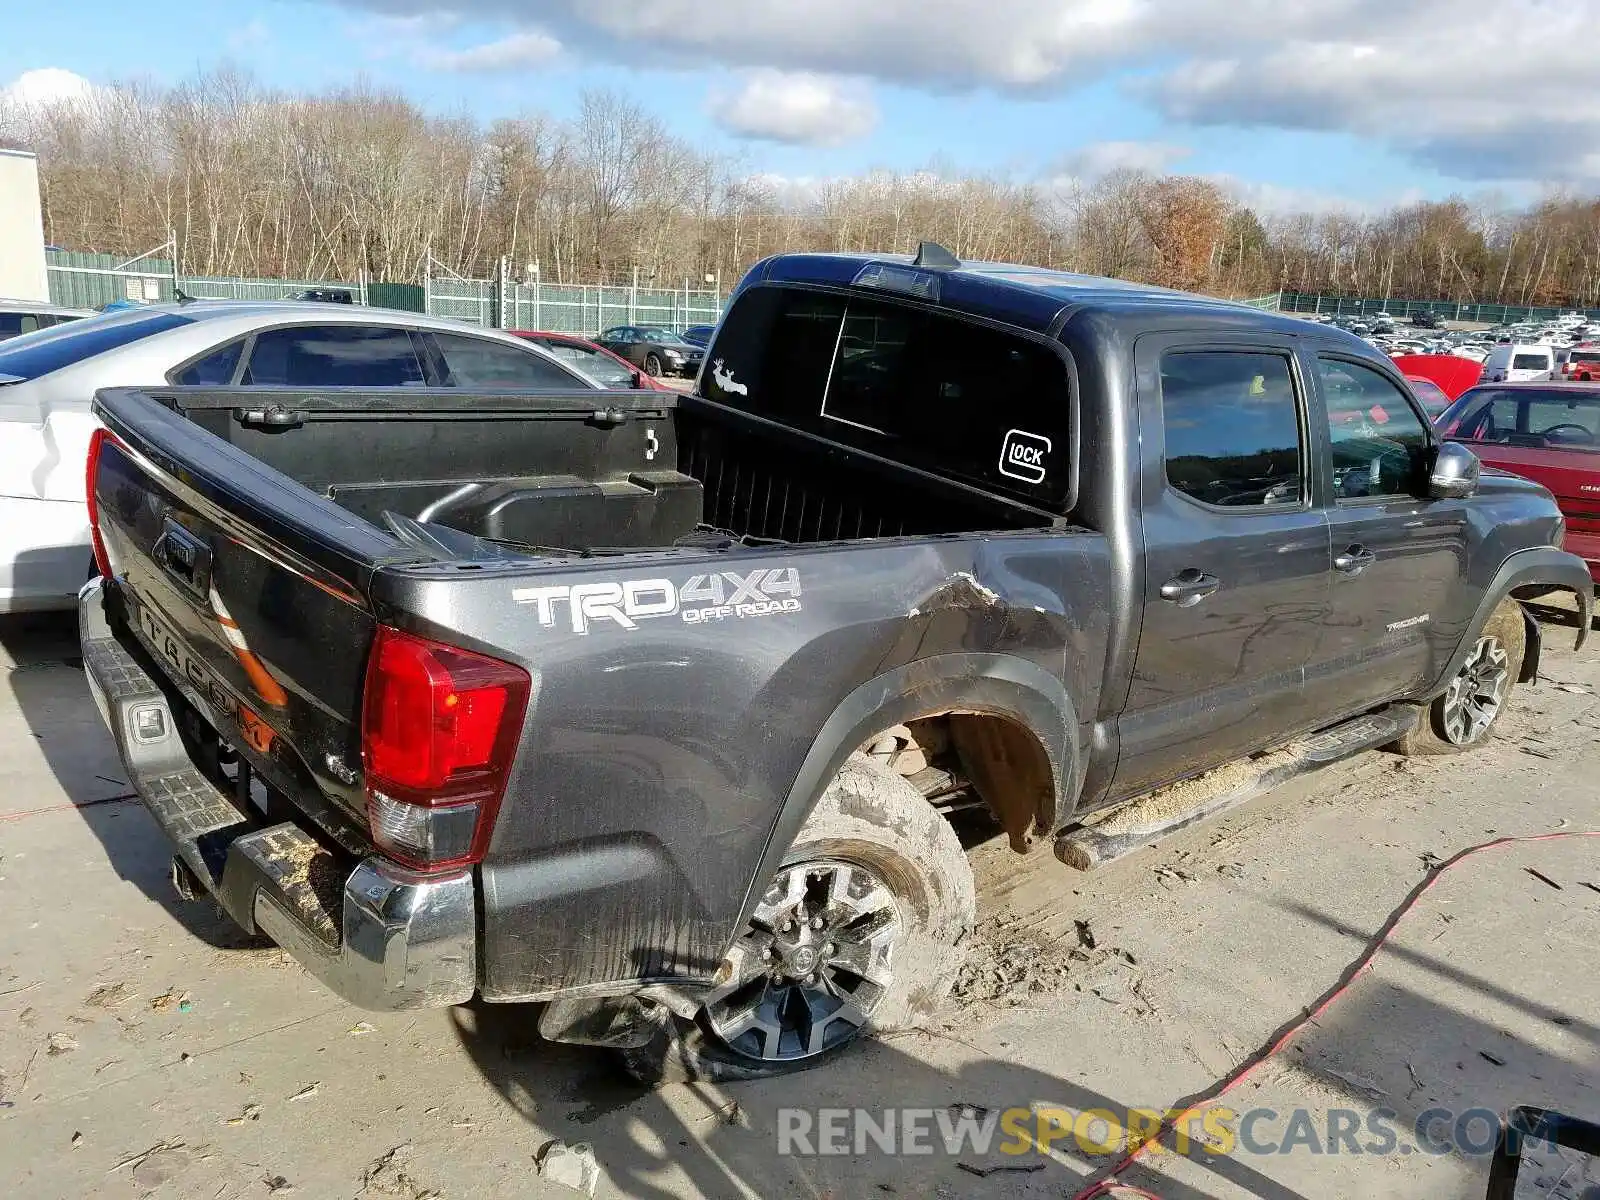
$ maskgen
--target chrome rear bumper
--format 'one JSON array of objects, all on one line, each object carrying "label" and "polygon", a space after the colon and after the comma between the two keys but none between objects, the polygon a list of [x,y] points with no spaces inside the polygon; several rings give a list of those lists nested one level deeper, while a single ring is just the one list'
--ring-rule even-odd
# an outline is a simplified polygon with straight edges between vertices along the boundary
[{"label": "chrome rear bumper", "polygon": [[268,826],[239,806],[195,766],[180,737],[167,694],[106,621],[103,581],[95,579],[79,592],[79,629],[90,690],[141,801],[174,843],[175,854],[242,928],[270,936],[335,993],[361,1008],[387,1010],[443,1006],[468,1001],[476,990],[476,896],[472,872],[441,878],[415,875],[374,856],[350,865],[292,821]]}]

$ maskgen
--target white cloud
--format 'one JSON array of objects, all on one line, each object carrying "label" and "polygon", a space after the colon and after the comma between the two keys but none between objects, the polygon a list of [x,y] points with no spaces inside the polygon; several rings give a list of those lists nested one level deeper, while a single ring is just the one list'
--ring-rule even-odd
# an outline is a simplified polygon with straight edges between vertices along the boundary
[{"label": "white cloud", "polygon": [[1445,173],[1476,179],[1600,179],[1593,155],[1600,150],[1600,86],[1595,82],[1592,40],[1600,19],[1600,0],[1514,0],[1495,5],[1461,4],[1446,22],[1426,4],[1398,8],[1392,21],[1354,37],[1288,41],[1248,57],[1222,56],[1191,60],[1154,83],[1152,93],[1169,114],[1182,120],[1351,132],[1379,139]]},{"label": "white cloud", "polygon": [[271,41],[271,32],[265,21],[257,17],[231,32],[226,41],[229,50],[236,53],[264,49]]},{"label": "white cloud", "polygon": [[93,100],[96,89],[88,80],[68,70],[53,67],[31,70],[23,73],[7,86],[0,89],[0,109],[17,109],[29,111],[38,111],[58,106],[83,104]]},{"label": "white cloud", "polygon": [[715,65],[871,79],[933,90],[985,87],[1024,92],[1054,91],[1136,68],[1149,98],[1180,121],[1355,132],[1453,174],[1503,179],[1600,177],[1600,90],[1594,76],[1594,35],[1600,24],[1600,0],[1234,0],[810,0],[800,3],[765,0],[634,0],[341,0],[345,3],[400,14],[447,10],[465,17],[535,24],[591,54],[629,60],[644,49],[659,60],[697,67]]},{"label": "white cloud", "polygon": [[1167,172],[1193,152],[1187,147],[1160,141],[1104,141],[1088,144],[1067,154],[1060,162],[1060,170],[1069,177],[1092,181],[1118,170],[1134,170],[1157,174]]},{"label": "white cloud", "polygon": [[536,30],[522,30],[494,41],[458,50],[443,50],[419,46],[413,57],[420,65],[434,69],[459,72],[491,72],[514,71],[545,64],[561,52],[561,43],[547,34]]},{"label": "white cloud", "polygon": [[792,73],[763,68],[747,72],[736,91],[713,90],[708,105],[713,119],[730,132],[740,136],[793,144],[836,145],[867,135],[877,124],[878,112],[867,90],[861,85],[807,72]]}]

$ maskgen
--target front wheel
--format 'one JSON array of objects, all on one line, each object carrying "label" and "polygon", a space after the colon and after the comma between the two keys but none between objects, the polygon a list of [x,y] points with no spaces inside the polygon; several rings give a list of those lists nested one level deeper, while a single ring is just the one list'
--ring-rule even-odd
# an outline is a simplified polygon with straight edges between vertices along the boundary
[{"label": "front wheel", "polygon": [[644,1082],[721,1081],[767,1077],[815,1066],[868,1032],[910,1027],[931,1014],[949,992],[975,913],[973,876],[955,832],[910,783],[862,755],[846,762],[804,826],[728,954],[694,1021],[663,1014],[656,1036],[644,1047],[621,1051],[627,1072]]},{"label": "front wheel", "polygon": [[1407,756],[1451,754],[1470,749],[1489,740],[1507,702],[1520,673],[1527,646],[1523,611],[1517,600],[1507,598],[1496,609],[1477,638],[1466,659],[1440,696],[1433,700],[1412,730],[1393,745],[1397,752]]},{"label": "front wheel", "polygon": [[663,363],[660,357],[654,352],[647,354],[645,361],[645,368],[647,373],[653,377],[660,377],[664,375]]}]

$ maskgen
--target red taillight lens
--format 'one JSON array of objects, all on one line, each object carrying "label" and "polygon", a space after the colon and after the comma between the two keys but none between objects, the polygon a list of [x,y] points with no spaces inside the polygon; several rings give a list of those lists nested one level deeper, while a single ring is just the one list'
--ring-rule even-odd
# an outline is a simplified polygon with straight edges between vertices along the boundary
[{"label": "red taillight lens", "polygon": [[453,868],[482,860],[516,749],[531,684],[529,673],[513,665],[386,627],[379,627],[368,664],[363,713],[363,746],[370,826],[375,841],[386,854],[409,866],[425,870]]},{"label": "red taillight lens", "polygon": [[86,500],[94,560],[98,573],[105,578],[112,577],[112,568],[99,527],[99,517],[96,490],[96,481],[102,448],[108,442],[116,442],[115,437],[104,428],[98,428],[92,433],[88,450],[86,470]]}]

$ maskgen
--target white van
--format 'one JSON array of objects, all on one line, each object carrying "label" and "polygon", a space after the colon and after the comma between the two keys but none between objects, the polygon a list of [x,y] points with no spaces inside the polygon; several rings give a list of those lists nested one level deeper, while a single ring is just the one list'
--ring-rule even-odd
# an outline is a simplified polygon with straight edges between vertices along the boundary
[{"label": "white van", "polygon": [[1553,349],[1547,345],[1525,344],[1499,344],[1494,347],[1485,361],[1481,381],[1485,383],[1539,381],[1551,380],[1555,370],[1555,357]]}]

